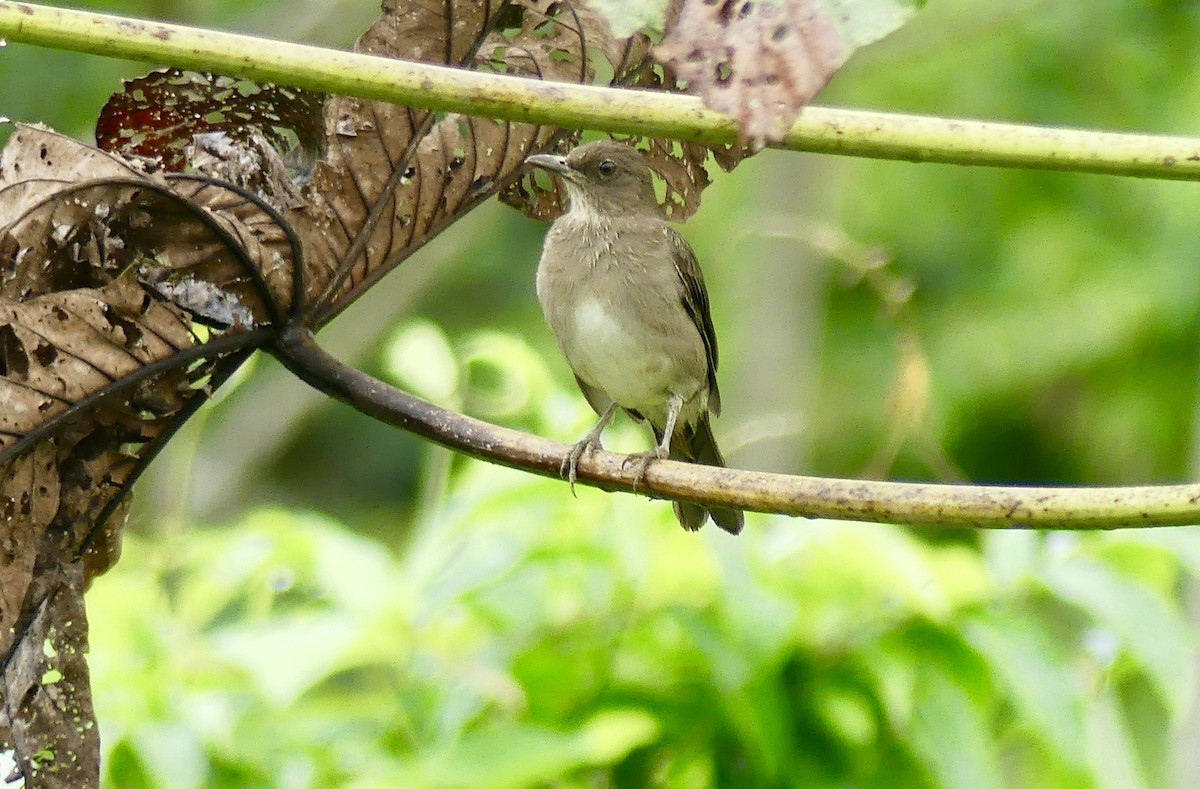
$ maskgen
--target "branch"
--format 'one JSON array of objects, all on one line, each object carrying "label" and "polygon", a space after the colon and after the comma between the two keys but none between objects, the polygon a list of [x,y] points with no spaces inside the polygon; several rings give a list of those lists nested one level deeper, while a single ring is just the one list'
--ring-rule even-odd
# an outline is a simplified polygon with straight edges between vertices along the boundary
[{"label": "branch", "polygon": [[[542,124],[724,144],[736,141],[736,125],[724,115],[705,109],[698,98],[686,95],[537,81],[383,58],[226,33],[22,3],[0,2],[0,37],[31,44],[182,67],[425,108]],[[1193,138],[1111,133],[884,113],[810,107],[776,148],[898,160],[1044,169],[1185,180],[1200,180],[1200,139]]]},{"label": "branch", "polygon": [[[926,484],[819,478],[728,469],[664,460],[652,462],[635,490],[633,469],[624,467],[626,456],[598,450],[579,461],[579,481],[602,489],[642,493],[658,498],[682,499],[703,504],[806,517],[912,524],[990,528],[1095,529],[1200,524],[1200,485],[1149,486],[1116,488],[1048,488]],[[274,353],[290,370],[307,383],[374,418],[395,425],[470,456],[545,476],[559,477],[571,446],[490,424],[432,404],[345,365],[319,348],[307,328],[288,327],[277,337]]]}]

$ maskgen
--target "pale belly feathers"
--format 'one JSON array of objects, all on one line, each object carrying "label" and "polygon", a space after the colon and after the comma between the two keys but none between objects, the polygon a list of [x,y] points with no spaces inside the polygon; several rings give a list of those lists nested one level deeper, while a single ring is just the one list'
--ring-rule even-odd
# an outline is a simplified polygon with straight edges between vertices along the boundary
[{"label": "pale belly feathers", "polygon": [[547,301],[543,290],[543,307],[563,353],[574,372],[584,382],[601,391],[623,408],[639,412],[656,425],[664,422],[669,395],[678,394],[684,401],[682,423],[693,423],[707,407],[706,362],[699,334],[693,344],[666,336],[659,322],[640,321],[635,313],[581,292],[586,289],[572,288]]},{"label": "pale belly feathers", "polygon": [[570,347],[563,349],[580,379],[602,390],[621,406],[640,410],[655,405],[664,405],[670,393],[662,383],[676,379],[673,360],[663,349],[653,347],[653,337],[648,337],[645,332],[632,332],[629,320],[614,314],[610,307],[597,299],[584,299],[574,309],[574,331],[570,333]]}]

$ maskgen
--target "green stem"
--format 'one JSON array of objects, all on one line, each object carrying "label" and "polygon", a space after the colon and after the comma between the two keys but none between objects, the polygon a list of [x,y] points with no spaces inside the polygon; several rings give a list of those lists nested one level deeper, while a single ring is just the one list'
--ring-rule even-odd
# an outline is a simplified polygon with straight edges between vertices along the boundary
[{"label": "green stem", "polygon": [[[401,61],[219,32],[23,3],[0,2],[0,36],[12,41],[164,64],[433,109],[551,125],[666,137],[710,143],[732,143],[736,138],[736,126],[729,118],[704,108],[698,99],[686,95],[545,82]],[[1100,132],[813,107],[809,107],[776,148],[908,161],[1032,168],[1184,180],[1200,179],[1200,139]]]}]

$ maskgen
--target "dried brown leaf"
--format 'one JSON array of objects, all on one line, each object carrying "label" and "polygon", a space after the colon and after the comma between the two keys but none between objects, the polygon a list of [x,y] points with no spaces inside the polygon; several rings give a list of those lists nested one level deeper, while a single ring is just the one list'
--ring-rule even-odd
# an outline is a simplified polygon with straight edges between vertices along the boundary
[{"label": "dried brown leaf", "polygon": [[[440,116],[418,109],[347,98],[335,98],[326,109],[327,153],[316,167],[309,191],[311,205],[289,215],[308,246],[308,258],[329,262],[324,277],[314,271],[308,296],[317,291],[314,321],[320,325],[364,289],[464,213],[493,194],[505,190],[522,176],[525,157],[572,133],[551,128],[454,114]],[[581,4],[554,0],[522,0],[465,6],[428,0],[409,4],[385,2],[382,15],[358,44],[360,51],[558,81],[591,82],[598,67],[623,75],[640,64],[649,50],[642,40],[614,39],[601,19]],[[526,190],[532,204],[541,197]]]},{"label": "dried brown leaf", "polygon": [[17,768],[26,780],[24,785],[41,789],[86,789],[99,786],[99,733],[94,718],[86,654],[88,649],[87,620],[83,602],[85,572],[82,563],[60,564],[59,546],[50,531],[42,532],[38,572],[29,590],[30,597],[41,602],[33,607],[31,620],[20,628],[21,636],[0,677],[0,713],[7,742],[17,756]]},{"label": "dried brown leaf", "polygon": [[[44,293],[100,285],[128,271],[180,305],[217,326],[249,326],[277,322],[291,308],[294,285],[292,235],[274,208],[242,187],[197,176],[149,176],[113,157],[38,126],[20,126],[13,134],[0,162],[0,216],[1,252],[11,261],[0,274],[0,293],[20,300]],[[71,173],[72,179],[54,178],[28,162],[43,150],[52,154],[37,158],[35,164],[59,158],[91,158],[95,178],[87,171]],[[209,294],[207,301],[196,299],[194,290]]]},{"label": "dried brown leaf", "polygon": [[728,114],[738,122],[742,139],[759,148],[763,141],[780,139],[802,110],[844,62],[848,54],[832,18],[811,0],[691,0],[685,2],[656,52],[658,58],[672,66],[693,93],[699,94],[709,108]]},{"label": "dried brown leaf", "polygon": [[242,151],[262,147],[262,142],[283,156],[296,155],[298,164],[305,158],[314,158],[322,142],[321,108],[327,96],[310,91],[167,67],[123,83],[123,90],[112,95],[97,118],[95,135],[99,149],[148,160],[159,170],[178,172],[197,165],[195,152],[189,148],[198,140],[223,141]]},{"label": "dried brown leaf", "polygon": [[[710,156],[726,171],[732,170],[750,152],[744,145],[708,145],[665,138],[611,136],[644,151],[647,164],[663,184],[663,197],[659,209],[665,218],[683,222],[699,208],[701,194],[711,181],[705,166]],[[649,60],[650,38],[639,33],[604,50],[605,57],[613,69],[612,85],[640,89],[676,91],[681,89],[673,71],[669,66]],[[511,183],[499,196],[502,201],[519,209],[532,218],[546,220],[556,218],[565,208],[565,195],[559,194],[557,182],[540,171],[534,171]],[[578,132],[561,136],[556,147],[560,154],[579,141]],[[605,31],[603,19],[594,19],[591,24]]]},{"label": "dried brown leaf", "polygon": [[138,277],[166,297],[193,314],[217,325],[250,327],[267,323],[279,324],[294,306],[296,245],[292,232],[280,214],[230,184],[203,178],[168,176],[169,192],[142,195],[139,204],[141,226],[128,236],[126,261],[138,264]]},{"label": "dried brown leaf", "polygon": [[[214,333],[253,325],[270,313],[271,294],[290,294],[290,261],[279,259],[287,237],[242,193],[189,178],[178,193],[167,182],[141,174],[107,155],[38,127],[18,127],[0,159],[0,199],[8,222],[0,226],[0,449],[0,464],[7,464],[44,440],[57,445],[60,478],[76,487],[60,491],[57,517],[77,519],[88,530],[98,510],[117,498],[143,447],[153,443],[188,401],[204,394],[198,382],[211,371],[193,362],[204,356],[195,321],[206,318]],[[212,304],[190,304],[167,286],[204,281],[228,304],[245,302],[231,320]],[[51,159],[58,159],[74,181],[58,178]],[[73,163],[91,160],[90,172]],[[271,286],[242,286],[259,280]],[[256,260],[247,274],[246,260]]]},{"label": "dried brown leaf", "polygon": [[[131,164],[41,128],[21,126],[12,134],[0,160],[0,655],[5,718],[0,727],[11,743],[27,785],[76,787],[98,784],[98,749],[83,658],[87,637],[80,596],[88,578],[110,566],[118,553],[124,495],[146,462],[209,392],[209,379],[223,380],[239,361],[240,330],[281,314],[290,302],[291,273],[288,238],[264,203],[243,190],[195,178],[150,176]],[[246,302],[238,315],[169,288],[163,283],[206,282],[225,300]]]}]

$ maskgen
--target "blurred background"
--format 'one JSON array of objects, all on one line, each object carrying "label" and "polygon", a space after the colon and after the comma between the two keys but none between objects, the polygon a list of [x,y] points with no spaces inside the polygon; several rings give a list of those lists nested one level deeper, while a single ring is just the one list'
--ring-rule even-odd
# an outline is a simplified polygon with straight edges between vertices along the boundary
[{"label": "blurred background", "polygon": [[[581,489],[459,459],[309,391],[269,358],[258,358],[179,434],[138,485],[122,561],[89,592],[93,673],[108,787],[1190,787],[1200,785],[1200,720],[1195,683],[1200,539],[1192,528],[1085,534],[969,531],[749,517],[743,536],[681,532],[666,503]],[[1007,483],[1112,485],[1195,480],[1200,464],[1197,417],[1199,191],[1187,183],[839,158],[768,151],[715,180],[685,232],[705,269],[721,350],[724,411],[715,428],[732,465],[777,472]],[[1152,133],[1200,135],[1200,5],[1189,1],[933,0],[906,28],[858,54],[818,99],[828,105]],[[574,441],[593,420],[537,311],[532,279],[545,227],[493,202],[471,213],[382,282],[319,336],[338,357],[431,399],[492,421]],[[0,51],[0,114],[86,138],[106,97],[147,66],[10,44]],[[377,14],[371,0],[112,0],[72,5],[347,48]],[[606,442],[611,449],[642,449],[648,437],[619,419]]]}]

